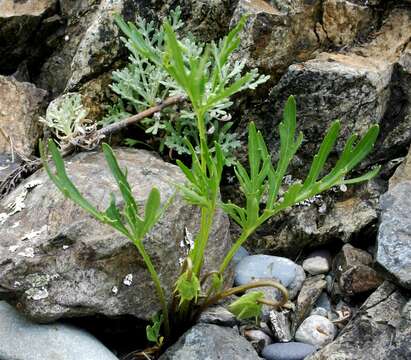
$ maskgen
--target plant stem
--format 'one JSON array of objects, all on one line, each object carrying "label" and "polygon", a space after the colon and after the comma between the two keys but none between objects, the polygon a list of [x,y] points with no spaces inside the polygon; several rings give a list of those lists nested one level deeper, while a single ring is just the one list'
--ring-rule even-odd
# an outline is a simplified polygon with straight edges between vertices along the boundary
[{"label": "plant stem", "polygon": [[243,230],[240,236],[232,247],[226,255],[223,261],[220,266],[219,271],[220,275],[224,275],[223,274],[230,263],[235,254],[241,246],[248,238],[252,233],[255,230],[249,230],[243,229]]},{"label": "plant stem", "polygon": [[221,300],[226,297],[239,293],[242,293],[249,289],[261,287],[273,287],[279,290],[282,295],[282,299],[276,303],[266,300],[262,300],[259,302],[275,307],[280,307],[284,305],[288,300],[288,291],[283,285],[276,281],[272,280],[260,280],[254,282],[232,288],[228,289],[217,294],[213,297],[205,301],[198,311],[197,310],[197,315],[201,314],[205,309]]},{"label": "plant stem", "polygon": [[147,253],[142,243],[141,239],[135,239],[134,242],[144,261],[150,274],[155,286],[160,302],[162,310],[164,322],[164,329],[166,338],[168,338],[170,334],[170,329],[169,318],[168,307],[166,299],[158,274],[155,269],[152,262],[150,257]]}]

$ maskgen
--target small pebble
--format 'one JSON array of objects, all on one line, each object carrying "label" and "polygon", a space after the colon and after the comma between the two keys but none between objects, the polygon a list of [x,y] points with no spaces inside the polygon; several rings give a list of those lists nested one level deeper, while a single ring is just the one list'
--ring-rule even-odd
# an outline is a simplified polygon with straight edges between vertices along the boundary
[{"label": "small pebble", "polygon": [[312,315],[305,319],[298,329],[295,335],[295,339],[299,341],[305,343],[315,346],[316,348],[320,348],[332,342],[336,334],[336,328],[334,324],[329,320],[322,316],[316,315]]},{"label": "small pebble", "polygon": [[314,352],[315,352],[316,348],[312,345],[296,342],[290,342],[288,343],[276,343],[268,346],[264,348],[262,352],[262,356],[267,360],[302,360]]},{"label": "small pebble", "polygon": [[273,341],[269,335],[268,335],[264,332],[260,330],[252,329],[244,331],[244,335],[248,341],[250,341],[252,344],[256,343],[260,346],[261,344],[263,348],[273,343]]},{"label": "small pebble", "polygon": [[305,271],[312,275],[315,275],[327,273],[330,269],[330,263],[331,257],[329,252],[324,250],[316,251],[309,254],[307,258],[303,261],[302,266]]}]

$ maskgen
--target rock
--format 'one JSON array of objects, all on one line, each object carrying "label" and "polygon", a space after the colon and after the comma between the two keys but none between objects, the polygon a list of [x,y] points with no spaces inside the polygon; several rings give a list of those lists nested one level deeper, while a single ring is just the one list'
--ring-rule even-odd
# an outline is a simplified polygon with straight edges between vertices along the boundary
[{"label": "rock", "polygon": [[331,256],[329,252],[325,250],[321,250],[310,253],[307,257],[303,262],[302,266],[304,270],[312,275],[315,275],[327,273],[330,269]]},{"label": "rock", "polygon": [[[401,155],[411,141],[411,124],[409,92],[408,51],[407,44],[411,35],[410,23],[411,19],[411,10],[404,8],[394,8],[384,20],[384,24],[369,43],[351,49],[343,53],[321,53],[311,60],[291,65],[271,91],[269,104],[257,109],[259,128],[266,132],[266,138],[275,161],[278,157],[279,142],[277,126],[281,119],[285,101],[292,94],[296,96],[298,116],[298,128],[304,132],[305,141],[291,165],[289,171],[295,180],[304,179],[326,130],[335,119],[341,119],[341,135],[335,149],[340,152],[345,141],[352,132],[363,134],[373,123],[379,123],[381,128],[378,144],[362,166],[364,172],[368,165],[378,162],[383,163]],[[347,187],[349,191],[323,194],[309,206],[296,206],[291,210],[278,216],[260,229],[258,234],[252,240],[250,245],[255,252],[267,252],[285,255],[296,255],[297,250],[304,246],[317,247],[337,239],[344,242],[348,242],[355,237],[371,233],[378,219],[378,198],[387,190],[379,178],[367,183],[353,187]],[[330,167],[333,162],[330,158]]]},{"label": "rock", "polygon": [[48,359],[71,360],[116,360],[117,358],[95,338],[86,332],[71,326],[57,323],[48,325],[41,325],[30,322],[4,301],[0,301],[0,358],[4,359],[23,360],[44,360]]},{"label": "rock", "polygon": [[331,41],[333,45],[338,47],[350,45],[354,40],[360,37],[364,38],[369,33],[374,30],[377,24],[377,18],[374,14],[374,10],[370,7],[362,4],[358,4],[354,1],[338,0],[326,0],[323,4],[322,26],[326,34],[327,38]]},{"label": "rock", "polygon": [[249,252],[243,247],[240,247],[236,253],[235,254],[232,260],[232,263],[235,264],[239,263],[244,257],[250,256]]},{"label": "rock", "polygon": [[297,328],[301,323],[309,314],[314,304],[320,296],[322,292],[326,286],[326,282],[323,275],[318,275],[306,279],[297,298],[296,303],[296,307],[295,311],[293,315],[293,321],[292,332],[294,333]]},{"label": "rock", "polygon": [[16,169],[18,168],[19,163],[17,159],[13,162],[12,156],[8,154],[1,154],[0,152],[0,183],[1,183],[3,179],[4,179]]},{"label": "rock", "polygon": [[411,326],[410,307],[407,308],[407,300],[408,296],[395,289],[395,285],[385,282],[369,297],[355,317],[344,329],[337,339],[332,343],[328,345],[318,352],[307,358],[307,360],[333,360],[348,359],[365,360],[374,359],[378,360],[393,359],[409,359],[411,356]]},{"label": "rock", "polygon": [[368,291],[375,289],[382,283],[382,279],[375,270],[371,267],[373,260],[370,254],[363,250],[354,248],[351,244],[345,244],[335,260],[336,276],[340,290],[346,295],[351,295]]},{"label": "rock", "polygon": [[[109,316],[132,315],[141,319],[147,319],[159,309],[159,302],[148,272],[137,250],[133,244],[110,227],[102,225],[64,197],[48,178],[44,171],[38,171],[0,202],[0,214],[4,215],[0,223],[0,291],[15,298],[30,317],[42,322],[52,321],[59,318],[102,314]],[[189,251],[184,245],[185,229],[194,235],[199,228],[200,212],[177,196],[157,224],[144,240],[147,252],[151,255],[167,296],[169,296],[180,270],[179,261]],[[128,168],[128,175],[138,204],[143,203],[153,185],[158,188],[163,202],[175,192],[173,183],[185,181],[178,167],[164,162],[150,152],[130,149],[119,149],[115,151],[121,165]],[[108,205],[110,192],[114,191],[119,199],[117,187],[101,152],[80,153],[66,161],[67,172],[79,189],[89,201],[102,209]],[[205,256],[204,272],[216,269],[231,245],[228,231],[229,227],[228,218],[219,210],[214,217],[214,223]],[[226,277],[228,287],[232,278],[229,270]]]},{"label": "rock", "polygon": [[319,46],[319,40],[316,33],[316,18],[320,15],[321,7],[320,1],[313,0],[309,2],[300,0],[289,2],[269,2],[262,0],[240,0],[237,5],[231,22],[231,26],[235,25],[243,14],[249,15],[246,25],[242,32],[240,47],[237,51],[235,58],[245,60],[248,67],[259,67],[263,72],[271,74],[275,77],[282,73],[292,62],[307,60]]},{"label": "rock", "polygon": [[34,55],[42,44],[46,35],[43,30],[45,26],[41,26],[41,22],[44,18],[51,17],[56,11],[57,0],[4,0],[0,2],[0,50],[2,55],[0,59],[0,72],[3,74],[10,74],[17,70],[18,66],[26,57]]},{"label": "rock", "polygon": [[312,353],[317,349],[312,345],[296,342],[290,342],[288,343],[278,343],[270,345],[265,348],[262,353],[263,357],[267,360],[302,360]]},{"label": "rock", "polygon": [[409,195],[411,190],[411,181],[405,181],[396,185],[381,197],[381,217],[377,240],[376,262],[385,270],[402,286],[411,289],[411,224],[410,220],[411,204],[411,200]]},{"label": "rock", "polygon": [[330,300],[326,292],[323,292],[316,301],[315,303],[315,307],[318,307],[326,309],[327,311],[331,311],[332,309]]},{"label": "rock", "polygon": [[317,315],[328,318],[329,319],[331,318],[329,312],[324,308],[320,307],[317,307],[312,309],[309,315]]},{"label": "rock", "polygon": [[236,331],[232,329],[209,324],[198,324],[190,329],[172,346],[158,359],[161,360],[194,360],[213,359],[236,360],[256,360],[260,359],[250,343]]},{"label": "rock", "polygon": [[289,318],[289,310],[283,310],[280,311],[276,310],[271,310],[269,313],[269,323],[271,326],[272,331],[275,339],[280,342],[288,342],[292,340],[291,329]]},{"label": "rock", "polygon": [[232,327],[236,325],[237,321],[235,316],[223,306],[218,305],[205,309],[201,314],[198,321],[199,323],[203,323],[219,325],[228,327]]},{"label": "rock", "polygon": [[[33,84],[17,82],[13,77],[0,76],[0,126],[5,136],[0,135],[0,153],[4,152],[9,153],[16,152],[26,157],[30,157],[36,149],[37,143],[41,133],[41,127],[37,117],[43,112],[45,105],[45,100],[47,92],[41,89],[36,88]],[[13,146],[13,152],[11,149],[10,143],[6,136],[11,139]]]},{"label": "rock", "polygon": [[251,343],[256,350],[259,350],[264,348],[268,345],[272,344],[273,342],[272,338],[263,331],[262,330],[254,329],[244,330],[244,335],[247,340]]},{"label": "rock", "polygon": [[389,189],[391,189],[396,185],[402,182],[407,181],[411,181],[411,146],[410,148],[407,155],[403,161],[398,167],[393,175],[389,180]]},{"label": "rock", "polygon": [[296,340],[305,343],[310,344],[316,347],[316,348],[320,348],[332,342],[336,334],[336,329],[334,325],[331,321],[324,317],[317,315],[312,315],[307,318],[302,323],[297,330],[295,337]]},{"label": "rock", "polygon": [[246,284],[254,280],[263,279],[274,279],[280,282],[288,289],[290,298],[294,298],[300,289],[305,278],[305,273],[301,266],[286,258],[266,255],[253,255],[244,258],[236,265],[235,272],[235,285],[241,285]]}]

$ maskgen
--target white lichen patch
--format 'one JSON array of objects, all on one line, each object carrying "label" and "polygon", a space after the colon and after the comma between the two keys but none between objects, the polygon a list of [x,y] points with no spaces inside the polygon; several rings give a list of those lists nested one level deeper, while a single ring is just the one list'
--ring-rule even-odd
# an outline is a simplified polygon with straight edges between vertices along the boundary
[{"label": "white lichen patch", "polygon": [[14,245],[9,247],[9,251],[13,253],[14,252],[20,247],[18,245]]},{"label": "white lichen patch", "polygon": [[42,182],[39,180],[32,180],[24,185],[21,191],[15,196],[14,200],[10,202],[6,205],[6,209],[8,210],[8,213],[1,213],[0,216],[0,224],[3,224],[8,218],[17,213],[23,210],[26,206],[24,202],[26,198],[29,191],[38,186],[42,186]]},{"label": "white lichen patch", "polygon": [[43,233],[47,231],[47,225],[44,225],[43,227],[38,230],[33,230],[30,232],[24,235],[21,239],[22,240],[31,240],[35,239],[41,235]]},{"label": "white lichen patch", "polygon": [[26,294],[28,299],[30,299],[35,300],[35,301],[44,299],[48,297],[49,295],[48,291],[46,288],[42,287],[43,288],[31,288],[25,291],[25,295]]},{"label": "white lichen patch", "polygon": [[133,280],[133,276],[130,272],[130,274],[127,274],[123,280],[123,284],[127,286],[131,286]]},{"label": "white lichen patch", "polygon": [[69,245],[64,245],[62,246],[63,250],[67,250],[69,247]]},{"label": "white lichen patch", "polygon": [[118,293],[118,287],[114,286],[113,286],[111,290],[114,295],[117,295]]},{"label": "white lichen patch", "polygon": [[24,257],[33,258],[34,256],[34,250],[32,247],[28,247],[26,248],[17,254]]}]

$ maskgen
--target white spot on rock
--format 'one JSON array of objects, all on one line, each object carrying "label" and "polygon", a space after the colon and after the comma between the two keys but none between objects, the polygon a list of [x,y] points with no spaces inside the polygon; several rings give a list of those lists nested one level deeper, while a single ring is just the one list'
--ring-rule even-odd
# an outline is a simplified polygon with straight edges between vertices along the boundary
[{"label": "white spot on rock", "polygon": [[133,276],[130,272],[130,274],[127,274],[124,279],[123,282],[123,284],[127,286],[131,286],[133,280]]},{"label": "white spot on rock", "polygon": [[33,258],[34,256],[34,249],[32,247],[28,247],[22,251],[17,254],[24,257],[26,257]]},{"label": "white spot on rock", "polygon": [[49,295],[48,291],[46,288],[42,287],[43,288],[33,288],[29,289],[25,292],[27,296],[28,300],[29,299],[35,300],[35,301],[44,299],[48,297]]},{"label": "white spot on rock", "polygon": [[115,286],[113,286],[111,290],[114,295],[117,295],[118,291],[118,288]]}]

